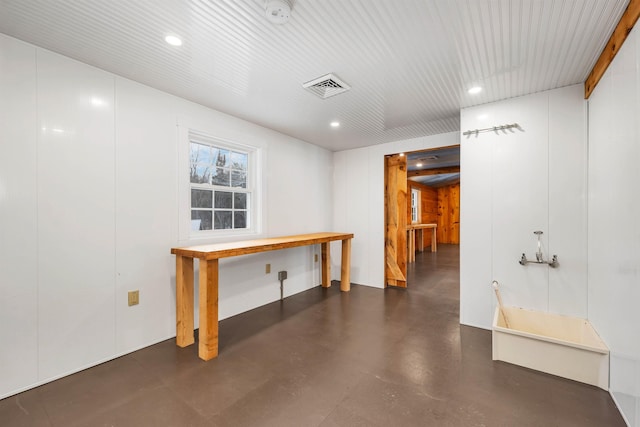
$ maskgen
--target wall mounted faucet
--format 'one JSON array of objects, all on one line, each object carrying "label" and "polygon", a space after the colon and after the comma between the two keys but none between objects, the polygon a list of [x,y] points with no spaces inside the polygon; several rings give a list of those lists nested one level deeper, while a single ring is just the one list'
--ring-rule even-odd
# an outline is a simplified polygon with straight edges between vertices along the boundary
[{"label": "wall mounted faucet", "polygon": [[537,242],[536,261],[528,260],[525,254],[523,253],[520,260],[519,259],[519,264],[526,265],[530,263],[539,264],[547,264],[551,267],[554,268],[559,265],[557,255],[553,255],[552,260],[550,261],[545,261],[543,257],[541,245],[541,241],[540,239],[543,232],[538,230],[533,233],[537,236]]},{"label": "wall mounted faucet", "polygon": [[543,258],[541,247],[541,245],[540,236],[544,233],[541,231],[534,231],[534,234],[537,235],[537,246],[536,259],[538,262],[542,262]]}]

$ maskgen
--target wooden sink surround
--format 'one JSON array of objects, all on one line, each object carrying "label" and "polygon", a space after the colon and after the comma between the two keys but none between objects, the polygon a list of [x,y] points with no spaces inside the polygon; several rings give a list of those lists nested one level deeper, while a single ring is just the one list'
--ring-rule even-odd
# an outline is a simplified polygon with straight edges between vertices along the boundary
[{"label": "wooden sink surround", "polygon": [[342,241],[341,277],[340,291],[350,292],[350,266],[351,240],[354,234],[344,233],[321,232],[316,233],[234,242],[172,248],[170,252],[176,256],[176,344],[182,348],[194,344],[194,258],[200,259],[199,278],[199,357],[204,360],[209,360],[218,356],[218,259],[223,258],[310,245],[321,244],[322,260],[322,287],[331,286],[330,269],[330,241]]}]

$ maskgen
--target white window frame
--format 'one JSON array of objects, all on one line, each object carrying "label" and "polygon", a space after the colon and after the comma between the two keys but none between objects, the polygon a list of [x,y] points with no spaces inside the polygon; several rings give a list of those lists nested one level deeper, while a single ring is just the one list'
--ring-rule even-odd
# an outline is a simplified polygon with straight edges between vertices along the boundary
[{"label": "white window frame", "polygon": [[[179,170],[180,206],[180,214],[179,241],[207,240],[214,241],[222,238],[226,240],[236,237],[256,236],[261,234],[263,225],[261,196],[262,192],[262,164],[263,148],[218,137],[190,128],[183,128],[179,125],[179,156],[181,166]],[[191,188],[206,188],[214,191],[241,192],[249,194],[247,214],[248,227],[242,229],[192,230],[191,223]],[[238,188],[190,183],[190,155],[192,142],[221,148],[248,154],[247,169],[247,188]]]},{"label": "white window frame", "polygon": [[411,216],[412,224],[420,223],[420,202],[421,194],[420,190],[415,188],[411,188]]}]

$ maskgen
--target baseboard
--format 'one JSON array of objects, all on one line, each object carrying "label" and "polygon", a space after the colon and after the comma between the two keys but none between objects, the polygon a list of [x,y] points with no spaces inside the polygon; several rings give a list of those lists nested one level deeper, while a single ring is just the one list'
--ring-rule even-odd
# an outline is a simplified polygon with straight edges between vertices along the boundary
[{"label": "baseboard", "polygon": [[631,425],[624,413],[615,396],[612,392],[613,391],[609,390],[609,393],[616,406],[623,419],[628,427],[631,427]]},{"label": "baseboard", "polygon": [[0,400],[7,398],[52,382],[60,379],[94,367],[132,353],[139,350],[162,342],[175,336],[175,334],[158,340],[144,344],[129,350],[109,356],[108,357],[61,374],[21,387],[6,394],[0,396]]}]

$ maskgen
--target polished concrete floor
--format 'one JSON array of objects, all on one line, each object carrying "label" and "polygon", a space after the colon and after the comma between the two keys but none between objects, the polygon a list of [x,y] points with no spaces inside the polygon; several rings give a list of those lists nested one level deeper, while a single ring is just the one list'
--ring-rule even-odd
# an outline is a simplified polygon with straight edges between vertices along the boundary
[{"label": "polished concrete floor", "polygon": [[593,387],[491,360],[491,332],[459,325],[459,267],[457,246],[441,245],[437,253],[424,252],[409,269],[410,289],[377,289],[354,285],[350,293],[340,293],[336,282],[329,290],[317,288],[220,322],[220,357],[207,363],[198,359],[196,345],[180,350],[169,340],[27,392],[0,401],[0,426],[477,426],[621,426],[625,425],[607,392]]}]

